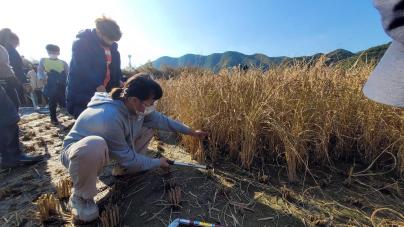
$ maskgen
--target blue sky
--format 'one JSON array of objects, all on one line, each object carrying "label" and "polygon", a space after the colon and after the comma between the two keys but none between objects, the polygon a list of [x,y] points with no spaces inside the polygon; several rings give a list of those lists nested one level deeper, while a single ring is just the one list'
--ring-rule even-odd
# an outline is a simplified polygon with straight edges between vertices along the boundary
[{"label": "blue sky", "polygon": [[124,34],[119,44],[124,67],[128,63],[127,55],[131,53],[135,66],[163,56],[178,57],[188,53],[202,54],[206,55],[231,50],[248,54],[263,53],[269,56],[294,56],[309,55],[320,52],[328,52],[341,47],[354,52],[388,42],[390,38],[383,32],[380,22],[380,17],[370,0],[253,0],[249,1],[237,0],[133,0],[109,1],[105,0],[93,1],[73,0],[69,1],[57,0],[31,1],[15,0],[6,2],[4,6],[10,9],[0,15],[0,27],[9,27],[20,36],[21,44],[19,51],[28,58],[37,59],[45,55],[44,46],[48,43],[57,43],[63,48],[61,57],[70,62],[70,49],[76,33],[83,28],[91,28],[96,17],[104,14],[114,19],[119,23]]}]

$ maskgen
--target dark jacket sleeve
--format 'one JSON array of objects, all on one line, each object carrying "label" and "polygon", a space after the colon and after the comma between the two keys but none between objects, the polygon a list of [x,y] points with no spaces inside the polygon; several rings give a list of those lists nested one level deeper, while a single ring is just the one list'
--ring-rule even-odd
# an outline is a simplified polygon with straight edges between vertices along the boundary
[{"label": "dark jacket sleeve", "polygon": [[0,104],[2,111],[1,109],[0,120],[0,126],[6,126],[17,123],[19,120],[19,116],[17,112],[17,108],[16,107],[10,99],[1,85],[0,86]]},{"label": "dark jacket sleeve", "polygon": [[119,51],[117,49],[117,44],[114,44],[111,48],[112,59],[112,63],[110,67],[111,73],[111,79],[106,89],[109,91],[116,87],[120,87],[120,81],[122,81],[122,77],[121,64],[121,60]]},{"label": "dark jacket sleeve", "polygon": [[92,63],[93,58],[91,50],[89,45],[87,45],[87,41],[83,40],[78,40],[74,42],[72,50],[72,60],[71,65],[74,65],[76,71],[80,74],[86,76],[80,79],[81,83],[86,83],[91,86],[95,88],[103,84],[103,77],[97,74],[97,70],[93,69],[94,65]]},{"label": "dark jacket sleeve", "polygon": [[13,71],[8,64],[2,63],[0,63],[0,80],[7,83],[7,86],[16,87],[20,85],[19,81],[16,77]]},{"label": "dark jacket sleeve", "polygon": [[15,48],[11,47],[8,47],[6,48],[9,54],[10,65],[11,65],[16,76],[19,80],[22,83],[26,83],[28,82],[25,74],[23,69],[23,65],[21,57]]},{"label": "dark jacket sleeve", "polygon": [[120,55],[119,51],[117,51],[118,53],[118,62],[117,73],[118,85],[120,85],[120,83],[122,80],[123,76],[122,71],[120,65],[121,67],[121,62]]}]

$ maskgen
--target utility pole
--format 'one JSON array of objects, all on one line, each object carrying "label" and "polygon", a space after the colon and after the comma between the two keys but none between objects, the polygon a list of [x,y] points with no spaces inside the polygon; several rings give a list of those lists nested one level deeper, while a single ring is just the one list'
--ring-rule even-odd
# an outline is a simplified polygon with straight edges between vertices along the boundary
[{"label": "utility pole", "polygon": [[129,70],[132,70],[132,66],[131,61],[132,55],[130,54],[128,55],[129,63]]}]

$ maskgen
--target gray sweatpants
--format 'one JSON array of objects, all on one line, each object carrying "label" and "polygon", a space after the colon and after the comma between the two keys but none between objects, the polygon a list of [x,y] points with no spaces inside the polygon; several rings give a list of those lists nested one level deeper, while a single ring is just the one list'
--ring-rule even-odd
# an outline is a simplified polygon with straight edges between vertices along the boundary
[{"label": "gray sweatpants", "polygon": [[[87,199],[92,199],[97,193],[96,183],[97,177],[102,171],[103,167],[109,162],[109,150],[106,142],[101,136],[88,136],[70,145],[63,153],[61,158],[63,164],[68,170],[73,183],[73,188],[72,193],[77,196]],[[149,143],[153,136],[153,130],[145,128],[142,128],[141,132],[134,142],[135,150],[139,153],[145,154]]]}]

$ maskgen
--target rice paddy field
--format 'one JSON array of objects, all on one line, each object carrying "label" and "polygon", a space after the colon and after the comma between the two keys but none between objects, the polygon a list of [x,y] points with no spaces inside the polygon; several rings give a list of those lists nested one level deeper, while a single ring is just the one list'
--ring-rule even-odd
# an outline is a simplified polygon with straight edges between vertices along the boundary
[{"label": "rice paddy field", "polygon": [[62,139],[75,121],[61,111],[62,127],[51,126],[47,115],[33,114],[27,116],[20,122],[22,143],[28,152],[47,154],[47,160],[27,169],[0,172],[0,225],[6,226],[166,226],[176,218],[194,219],[229,226],[404,226],[404,112],[400,109],[379,104],[365,98],[360,90],[375,64],[357,63],[350,67],[325,64],[323,59],[313,63],[299,63],[277,66],[265,71],[254,69],[247,70],[225,69],[215,74],[207,70],[184,68],[162,73],[166,79],[158,79],[164,90],[163,99],[158,102],[159,111],[209,133],[209,137],[200,142],[188,137],[158,132],[149,147],[149,155],[187,162],[209,164],[214,168],[208,171],[175,166],[167,172],[159,169],[131,176],[113,177],[110,172],[115,163],[110,163],[99,178],[97,200],[101,213],[100,218],[92,223],[73,223],[66,205],[71,188],[67,172],[58,160]]}]

